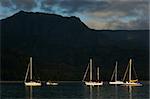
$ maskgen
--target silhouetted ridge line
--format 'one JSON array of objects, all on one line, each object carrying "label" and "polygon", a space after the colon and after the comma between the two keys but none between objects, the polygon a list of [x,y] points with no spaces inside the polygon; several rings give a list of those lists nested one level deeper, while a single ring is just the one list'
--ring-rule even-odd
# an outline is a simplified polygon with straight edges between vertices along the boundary
[{"label": "silhouetted ridge line", "polygon": [[118,61],[120,69],[119,69],[121,74],[123,73],[129,59],[130,58],[134,59],[135,68],[138,73],[138,77],[142,79],[148,79],[149,57],[149,30],[93,30],[88,28],[79,18],[75,17],[64,17],[59,15],[39,13],[27,12],[21,11],[7,18],[0,21],[1,27],[1,71],[2,80],[23,80],[25,75],[26,70],[29,57],[31,56],[34,58],[33,63],[36,69],[38,73],[42,80],[50,80],[48,79],[57,80],[81,80],[88,61],[89,57],[93,57],[93,61],[96,66],[101,66],[101,74],[102,80],[109,80],[113,69],[113,65],[115,61]]}]

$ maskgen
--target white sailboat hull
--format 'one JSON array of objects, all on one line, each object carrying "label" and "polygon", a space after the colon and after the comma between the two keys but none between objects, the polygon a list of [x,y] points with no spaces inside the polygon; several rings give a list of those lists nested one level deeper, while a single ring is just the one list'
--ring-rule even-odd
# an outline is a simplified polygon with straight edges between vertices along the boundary
[{"label": "white sailboat hull", "polygon": [[29,82],[25,82],[25,85],[28,86],[41,86],[41,82],[37,82],[31,81]]},{"label": "white sailboat hull", "polygon": [[90,86],[94,86],[103,85],[103,82],[85,82],[86,85]]},{"label": "white sailboat hull", "polygon": [[[26,74],[24,82],[25,86],[41,86],[41,82],[32,81],[32,57],[30,57],[30,62],[29,62]],[[26,79],[27,81],[27,77],[28,75],[30,69],[30,79],[27,83]]]},{"label": "white sailboat hull", "polygon": [[118,85],[116,84],[120,85],[125,83],[121,81],[115,81],[114,82],[110,82],[108,83],[113,85],[114,84]]},{"label": "white sailboat hull", "polygon": [[[90,65],[89,63],[85,73],[86,75],[87,73],[88,68],[89,66],[90,72],[90,76],[89,74],[90,78],[90,81],[85,81],[85,83],[84,81],[85,85],[90,86],[96,86],[103,85],[103,82],[99,82],[99,67],[97,67],[97,82],[95,81],[96,82],[92,81],[92,59],[90,59]],[[83,80],[83,82],[85,78],[85,74],[84,76]]]},{"label": "white sailboat hull", "polygon": [[[129,60],[129,67],[127,67],[124,77],[123,77],[123,81],[125,79],[127,71],[129,72],[129,77],[128,77],[129,80],[126,81],[123,85],[123,86],[142,86],[142,84],[138,82],[138,79],[135,79],[136,80],[132,79],[132,67],[134,67],[132,66],[132,59]],[[134,68],[133,69],[134,69]],[[135,70],[134,70],[135,71]],[[135,73],[136,74],[136,73]],[[137,78],[137,77],[136,78]]]},{"label": "white sailboat hull", "polygon": [[142,86],[142,84],[137,82],[126,82],[122,85],[127,86]]},{"label": "white sailboat hull", "polygon": [[54,82],[46,82],[46,85],[58,85],[58,83]]}]

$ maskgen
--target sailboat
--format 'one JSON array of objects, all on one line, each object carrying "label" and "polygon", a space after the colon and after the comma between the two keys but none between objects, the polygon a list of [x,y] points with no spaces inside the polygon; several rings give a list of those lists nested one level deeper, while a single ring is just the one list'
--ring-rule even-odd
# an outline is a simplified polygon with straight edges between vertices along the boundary
[{"label": "sailboat", "polygon": [[[86,82],[85,83],[85,85],[93,86],[98,85],[103,85],[103,82],[100,82],[99,79],[99,67],[97,67],[97,81],[92,81],[92,59],[90,59],[90,64],[88,64],[87,68],[82,81]],[[87,74],[89,68],[90,66],[90,81],[84,81],[85,78]]]},{"label": "sailboat", "polygon": [[[24,83],[26,86],[41,86],[41,82],[39,81],[33,81],[32,76],[32,57],[30,57],[30,62],[29,62],[26,74],[25,78]],[[30,78],[28,82],[27,79],[29,72],[29,68],[30,70]]]},{"label": "sailboat", "polygon": [[[117,78],[117,68],[118,62],[116,61],[115,69],[114,70],[112,75],[111,80],[109,83],[109,84],[113,84],[118,85],[123,84],[123,81],[118,81]],[[115,78],[115,81],[113,81],[113,78]],[[114,77],[114,75],[115,75],[115,76]]]},{"label": "sailboat", "polygon": [[46,82],[46,85],[58,85],[58,83],[53,81],[50,81],[50,80]]},{"label": "sailboat", "polygon": [[[125,73],[123,79],[124,82],[127,75],[127,72],[129,72],[129,74],[128,81],[127,81],[123,84],[126,86],[141,86],[143,85],[139,82],[138,81],[136,73],[134,67],[132,65],[132,59],[129,60],[129,65],[128,65]],[[132,67],[136,76],[136,79],[133,80],[132,77]]]}]

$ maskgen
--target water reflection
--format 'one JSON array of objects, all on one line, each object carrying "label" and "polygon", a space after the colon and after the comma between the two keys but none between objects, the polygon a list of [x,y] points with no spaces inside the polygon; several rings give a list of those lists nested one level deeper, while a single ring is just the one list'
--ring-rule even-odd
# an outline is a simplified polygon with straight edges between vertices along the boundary
[{"label": "water reflection", "polygon": [[99,99],[100,95],[100,87],[98,85],[97,90],[97,99]]},{"label": "water reflection", "polygon": [[132,96],[133,90],[133,86],[132,86],[128,85],[130,86],[125,86],[126,92],[127,90],[128,98],[131,99],[132,99],[133,95]]},{"label": "water reflection", "polygon": [[119,86],[115,85],[115,99],[118,99],[118,87]]},{"label": "water reflection", "polygon": [[90,99],[94,99],[92,98],[93,94],[93,89],[91,85],[90,88]]},{"label": "water reflection", "polygon": [[32,99],[33,95],[33,91],[32,86],[28,87],[24,87],[26,88],[26,99]]},{"label": "water reflection", "polygon": [[129,99],[132,99],[132,86],[128,86],[129,95]]},{"label": "water reflection", "polygon": [[101,87],[99,86],[85,86],[85,95],[90,99],[102,99],[101,92]]}]

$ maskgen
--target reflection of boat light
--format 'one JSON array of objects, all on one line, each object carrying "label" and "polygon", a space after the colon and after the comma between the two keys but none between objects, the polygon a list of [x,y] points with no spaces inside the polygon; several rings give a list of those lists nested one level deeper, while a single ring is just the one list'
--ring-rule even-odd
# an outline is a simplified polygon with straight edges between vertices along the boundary
[{"label": "reflection of boat light", "polygon": [[32,99],[33,95],[32,97],[32,87],[31,85],[29,90],[30,92],[29,99]]},{"label": "reflection of boat light", "polygon": [[[142,84],[138,82],[138,79],[135,80],[132,80],[132,73],[131,73],[131,69],[132,69],[132,59],[129,60],[129,66],[128,65],[123,79],[123,82],[127,74],[127,72],[129,68],[129,77],[128,78],[130,79],[124,83],[124,86],[142,86]],[[135,72],[135,69],[134,72]],[[134,69],[134,68],[133,68]],[[136,73],[135,73],[136,74]],[[136,75],[137,76],[137,75]],[[137,77],[136,78],[137,78]]]},{"label": "reflection of boat light", "polygon": [[129,99],[132,99],[132,86],[129,86]]},{"label": "reflection of boat light", "polygon": [[25,87],[26,89],[26,99],[33,99],[33,93],[32,93],[33,91],[32,87],[34,86],[28,86],[30,87]]},{"label": "reflection of boat light", "polygon": [[119,86],[115,85],[115,99],[118,99],[118,87]]},{"label": "reflection of boat light", "polygon": [[93,90],[91,85],[90,88],[90,99],[93,99]]},{"label": "reflection of boat light", "polygon": [[[116,60],[116,65],[112,75],[111,80],[109,83],[110,84],[117,84],[115,85],[119,84],[117,85],[122,84],[123,84],[123,81],[118,81],[117,78],[117,68],[118,62]],[[115,79],[115,81],[111,81],[113,80],[114,77]],[[115,77],[114,75],[115,73]]]},{"label": "reflection of boat light", "polygon": [[89,66],[89,63],[85,73],[83,80],[87,86],[88,85],[95,86],[99,85],[103,85],[103,82],[100,82],[99,79],[99,67],[97,67],[97,80],[99,81],[92,81],[92,59],[90,59],[90,81],[84,81],[84,80],[86,76]]},{"label": "reflection of boat light", "polygon": [[[37,82],[32,80],[32,57],[30,57],[30,62],[28,66],[25,78],[24,82],[26,86],[41,86],[41,82],[39,81]],[[29,68],[30,70],[30,81],[27,82],[26,79],[27,81],[27,75],[28,77]]]}]

